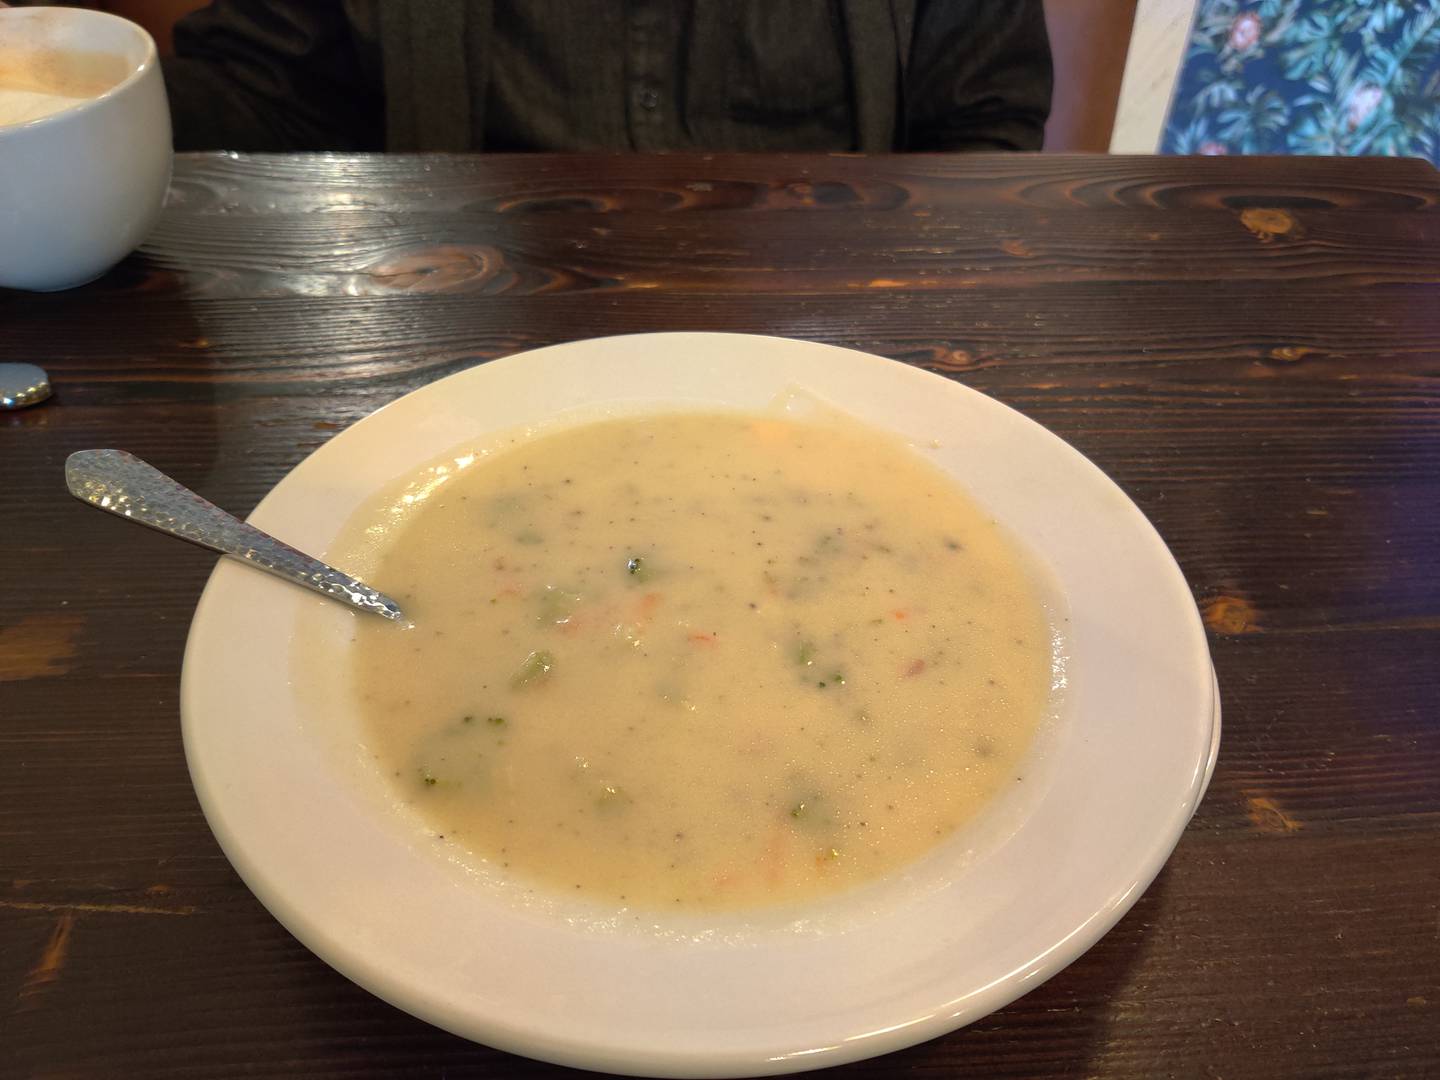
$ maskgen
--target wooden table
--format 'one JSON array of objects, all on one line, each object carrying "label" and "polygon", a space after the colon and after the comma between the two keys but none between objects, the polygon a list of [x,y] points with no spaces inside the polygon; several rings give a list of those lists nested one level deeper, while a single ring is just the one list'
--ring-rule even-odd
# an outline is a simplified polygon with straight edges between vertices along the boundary
[{"label": "wooden table", "polygon": [[555,1071],[447,1035],[359,990],[296,944],[247,891],[216,847],[189,786],[178,728],[177,679],[188,619],[213,559],[82,507],[63,493],[61,462],[75,448],[123,446],[242,514],[307,453],[372,409],[443,374],[520,349],[596,335],[681,328],[765,332],[854,346],[942,372],[1011,404],[1080,448],[1128,490],[1173,547],[1205,615],[1224,698],[1225,742],[1209,794],[1164,872],[1117,928],[1063,974],[970,1029],[841,1073],[983,1077],[1416,1077],[1440,1075],[1440,220],[1440,175],[1420,161],[1059,157],[205,157],[179,159],[169,209],[147,246],[99,282],[59,295],[0,294],[0,359],[44,363],[56,384],[52,403],[0,417],[2,604],[0,630],[0,1076],[535,1076]]}]

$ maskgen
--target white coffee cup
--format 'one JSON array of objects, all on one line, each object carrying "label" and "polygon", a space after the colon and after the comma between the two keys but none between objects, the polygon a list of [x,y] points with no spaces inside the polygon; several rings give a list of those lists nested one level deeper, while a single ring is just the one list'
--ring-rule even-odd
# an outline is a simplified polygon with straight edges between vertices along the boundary
[{"label": "white coffee cup", "polygon": [[67,8],[0,8],[0,287],[48,291],[73,287],[96,278],[137,247],[155,224],[164,202],[172,164],[170,117],[155,44],[143,29],[121,18],[96,11]]}]

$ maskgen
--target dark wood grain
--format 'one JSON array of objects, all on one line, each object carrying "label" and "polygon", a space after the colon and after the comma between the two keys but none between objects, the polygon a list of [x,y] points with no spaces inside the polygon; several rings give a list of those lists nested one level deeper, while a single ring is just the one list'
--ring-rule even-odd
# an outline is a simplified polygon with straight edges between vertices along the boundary
[{"label": "dark wood grain", "polygon": [[75,448],[124,445],[234,511],[245,512],[299,460],[357,417],[438,376],[520,349],[602,334],[682,328],[777,333],[863,348],[954,377],[1020,409],[1083,450],[1128,491],[1172,545],[1206,617],[1225,704],[1225,742],[1210,793],[1163,874],[1116,929],[1063,974],[967,1030],[838,1074],[994,1077],[1429,1077],[1440,1073],[1440,176],[1421,161],[1060,157],[208,157],[181,158],[165,218],[142,250],[92,286],[50,296],[0,292],[0,359],[45,363],[57,388],[52,404],[0,417],[0,557],[0,1076],[541,1076],[563,1072],[462,1041],[404,1015],[343,980],[291,939],[247,892],[215,845],[189,787],[178,730],[178,670],[188,621],[212,560],[80,507],[61,492],[61,462]]},{"label": "dark wood grain", "polygon": [[329,155],[193,156],[174,183],[175,207],[188,213],[259,214],[357,209],[396,213],[484,210],[510,212],[729,210],[815,210],[845,212],[867,208],[917,211],[1009,206],[1040,210],[1138,208],[1241,210],[1250,207],[1398,210],[1432,208],[1439,202],[1432,168],[1421,160],[1385,161],[1373,176],[1360,177],[1351,161],[1320,158],[1251,159],[1238,170],[1229,162],[1198,158],[1156,169],[1154,158],[1092,155],[990,156],[979,170],[972,159],[920,154],[881,160],[857,155],[490,155],[482,157]]}]

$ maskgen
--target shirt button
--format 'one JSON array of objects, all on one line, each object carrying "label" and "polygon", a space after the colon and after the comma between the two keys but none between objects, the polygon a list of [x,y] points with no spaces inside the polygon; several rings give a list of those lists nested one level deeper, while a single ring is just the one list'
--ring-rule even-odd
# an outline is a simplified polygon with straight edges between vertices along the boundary
[{"label": "shirt button", "polygon": [[648,111],[656,109],[659,105],[660,101],[660,95],[658,91],[652,88],[644,88],[638,91],[636,99],[640,107]]}]

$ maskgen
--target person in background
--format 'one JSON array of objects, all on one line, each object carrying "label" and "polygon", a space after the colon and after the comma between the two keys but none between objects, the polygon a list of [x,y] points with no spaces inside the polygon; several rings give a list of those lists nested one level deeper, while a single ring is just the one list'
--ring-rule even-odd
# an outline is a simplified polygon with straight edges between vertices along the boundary
[{"label": "person in background", "polygon": [[174,57],[163,61],[178,150],[607,151],[960,151],[1040,149],[1051,97],[1052,68],[1041,0],[233,0],[217,0],[176,23]]}]

